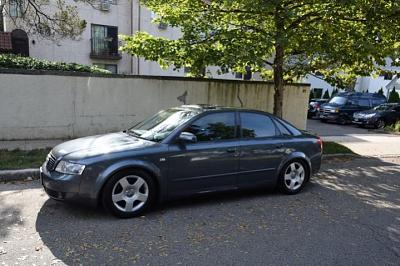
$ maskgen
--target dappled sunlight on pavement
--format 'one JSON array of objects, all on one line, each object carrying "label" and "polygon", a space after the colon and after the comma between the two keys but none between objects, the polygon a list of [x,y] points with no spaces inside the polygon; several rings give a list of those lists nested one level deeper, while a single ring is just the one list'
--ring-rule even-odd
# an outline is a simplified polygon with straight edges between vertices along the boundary
[{"label": "dappled sunlight on pavement", "polygon": [[288,196],[262,189],[254,191],[228,193],[191,198],[168,203],[158,207],[141,217],[133,219],[117,219],[106,214],[100,209],[87,209],[80,206],[64,204],[48,199],[37,181],[33,182],[0,185],[0,213],[7,218],[0,220],[2,231],[0,237],[0,262],[5,264],[70,265],[82,264],[87,265],[109,264],[118,265],[223,265],[344,265],[397,265],[400,258],[400,159],[352,159],[325,161],[321,172],[313,178],[311,183],[298,195]]}]

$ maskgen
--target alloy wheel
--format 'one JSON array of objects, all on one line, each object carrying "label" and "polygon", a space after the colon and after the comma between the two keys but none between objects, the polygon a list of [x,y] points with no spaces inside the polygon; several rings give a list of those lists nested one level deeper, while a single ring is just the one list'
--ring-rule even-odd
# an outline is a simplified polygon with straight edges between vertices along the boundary
[{"label": "alloy wheel", "polygon": [[287,167],[285,172],[284,173],[284,183],[287,188],[292,191],[294,191],[300,188],[304,181],[305,177],[305,170],[302,164],[298,162],[291,162]]},{"label": "alloy wheel", "polygon": [[149,188],[147,183],[142,177],[134,175],[129,175],[131,176],[126,176],[118,180],[115,184],[112,190],[112,201],[115,207],[119,210],[123,212],[134,212],[138,210],[143,207],[147,201],[149,196]]}]

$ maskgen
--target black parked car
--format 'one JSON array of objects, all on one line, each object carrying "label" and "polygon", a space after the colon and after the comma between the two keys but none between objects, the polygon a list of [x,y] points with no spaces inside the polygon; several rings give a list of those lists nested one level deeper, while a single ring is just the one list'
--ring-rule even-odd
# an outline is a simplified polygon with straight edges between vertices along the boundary
[{"label": "black parked car", "polygon": [[346,92],[344,93],[339,93],[329,101],[329,103],[322,105],[320,109],[320,118],[321,122],[333,121],[338,123],[343,124],[351,123],[353,119],[353,114],[356,112],[365,111],[382,104],[386,103],[387,101],[386,97],[382,95],[375,93],[364,93]]},{"label": "black parked car", "polygon": [[321,164],[322,142],[320,138],[299,130],[287,122],[272,115],[261,111],[200,105],[188,105],[161,111],[126,131],[77,139],[63,143],[52,149],[41,169],[41,180],[47,194],[56,200],[75,201],[96,206],[99,202],[113,214],[120,217],[130,217],[138,215],[154,203],[188,195],[245,188],[268,186],[277,187],[286,194],[295,194],[302,190],[311,176],[319,170]]},{"label": "black parked car", "polygon": [[321,105],[325,104],[325,103],[329,102],[329,99],[311,99],[309,103],[308,113],[307,117],[310,118],[319,118],[319,114]]},{"label": "black parked car", "polygon": [[353,123],[358,125],[362,127],[365,126],[372,126],[376,128],[382,128],[388,125],[393,124],[400,120],[400,104],[382,104],[372,109],[367,111],[359,112],[354,113],[353,118]]}]

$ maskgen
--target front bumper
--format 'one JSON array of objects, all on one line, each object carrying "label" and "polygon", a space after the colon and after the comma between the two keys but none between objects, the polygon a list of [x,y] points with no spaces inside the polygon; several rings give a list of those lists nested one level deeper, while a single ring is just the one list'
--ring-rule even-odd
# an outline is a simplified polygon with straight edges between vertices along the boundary
[{"label": "front bumper", "polygon": [[320,113],[319,118],[323,120],[336,121],[340,120],[339,119],[339,113]]},{"label": "front bumper", "polygon": [[91,206],[95,206],[97,202],[95,200],[83,197],[80,193],[80,185],[82,177],[79,175],[69,175],[63,174],[53,171],[49,172],[44,165],[40,169],[40,180],[43,187],[45,191],[49,197],[59,201],[75,202],[80,203]]},{"label": "front bumper", "polygon": [[353,124],[362,125],[375,125],[376,121],[376,119],[372,118],[373,119],[359,118],[353,118],[352,122]]}]

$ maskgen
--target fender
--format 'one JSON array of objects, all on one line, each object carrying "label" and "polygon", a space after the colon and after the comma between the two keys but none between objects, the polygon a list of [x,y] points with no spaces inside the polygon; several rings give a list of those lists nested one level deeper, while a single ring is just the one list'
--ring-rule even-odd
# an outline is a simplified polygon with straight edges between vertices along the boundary
[{"label": "fender", "polygon": [[129,159],[127,160],[119,161],[116,163],[112,164],[106,168],[100,174],[96,180],[93,190],[94,195],[92,197],[98,198],[101,191],[104,185],[109,178],[116,173],[122,170],[131,168],[135,168],[144,170],[150,173],[156,180],[155,180],[159,187],[158,191],[159,195],[159,201],[163,201],[166,197],[166,192],[167,184],[166,179],[162,178],[160,169],[154,164],[149,162],[135,159]]},{"label": "fender", "polygon": [[279,175],[286,163],[294,159],[302,159],[307,162],[308,167],[310,172],[310,176],[312,172],[312,167],[311,160],[302,152],[298,151],[294,151],[294,152],[287,154],[282,160],[280,164],[277,169],[276,175],[275,175],[278,180],[279,176]]}]

